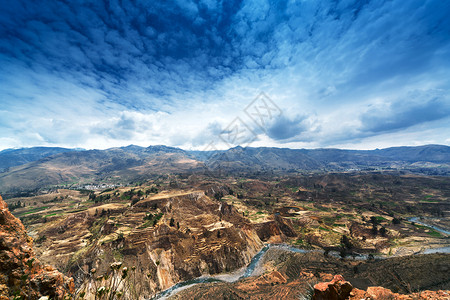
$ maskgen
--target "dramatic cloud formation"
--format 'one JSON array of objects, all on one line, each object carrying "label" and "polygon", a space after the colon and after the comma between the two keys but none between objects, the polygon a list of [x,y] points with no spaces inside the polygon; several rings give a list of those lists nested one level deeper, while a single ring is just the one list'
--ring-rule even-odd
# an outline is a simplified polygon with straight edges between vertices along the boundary
[{"label": "dramatic cloud formation", "polygon": [[[212,143],[221,148],[230,146],[220,136],[237,117],[246,126],[244,135],[251,137],[255,146],[324,147],[365,148],[432,143],[449,144],[450,88],[450,2],[437,0],[421,1],[216,1],[209,0],[183,1],[34,1],[17,0],[5,5],[0,12],[0,149],[35,145],[99,148],[137,144],[145,146],[156,144],[202,149]],[[265,128],[258,127],[244,110],[262,91],[269,97],[283,113],[272,118],[262,107],[260,112],[269,116]]]},{"label": "dramatic cloud formation", "polygon": [[362,129],[368,132],[374,133],[381,132],[388,132],[406,128],[416,125],[441,119],[450,116],[450,97],[444,95],[440,97],[438,96],[431,96],[419,94],[393,103],[383,103],[377,106],[369,108],[368,111],[361,115]]}]

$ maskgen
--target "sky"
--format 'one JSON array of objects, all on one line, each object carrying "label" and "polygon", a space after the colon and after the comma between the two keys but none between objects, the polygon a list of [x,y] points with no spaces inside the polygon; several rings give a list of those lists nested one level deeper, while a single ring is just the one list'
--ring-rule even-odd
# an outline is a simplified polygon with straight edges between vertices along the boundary
[{"label": "sky", "polygon": [[14,0],[0,8],[0,149],[40,146],[58,146],[74,148],[99,149],[130,145],[165,145],[198,150],[224,149],[238,145],[271,147],[371,149],[405,145],[450,144],[450,1],[435,0],[357,1],[315,1],[311,0],[271,1],[222,1],[202,0],[150,1]]}]

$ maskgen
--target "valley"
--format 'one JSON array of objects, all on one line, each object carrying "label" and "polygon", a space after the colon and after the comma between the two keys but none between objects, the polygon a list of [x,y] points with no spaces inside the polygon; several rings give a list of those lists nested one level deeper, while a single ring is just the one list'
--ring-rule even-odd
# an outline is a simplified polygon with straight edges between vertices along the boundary
[{"label": "valley", "polygon": [[18,0],[3,2],[0,17],[0,300],[425,300],[450,300],[450,1],[301,0],[277,1],[185,1],[40,1]]},{"label": "valley", "polygon": [[[249,278],[230,283],[223,282],[198,285],[174,295],[178,299],[193,298],[206,292],[209,298],[224,291],[238,298],[253,293],[256,300],[274,285],[286,286],[286,298],[297,296],[299,290],[308,290],[304,283],[329,279],[330,274],[342,274],[357,287],[363,289],[370,285],[380,285],[404,294],[425,289],[449,289],[450,283],[445,275],[433,277],[434,282],[426,283],[427,274],[414,279],[410,278],[422,264],[436,265],[433,274],[447,273],[448,254],[424,254],[434,250],[442,252],[449,247],[450,178],[373,171],[369,172],[349,172],[304,175],[210,176],[201,173],[163,175],[137,183],[97,190],[73,189],[54,189],[29,197],[14,197],[6,200],[16,216],[20,218],[35,241],[35,251],[41,261],[55,266],[65,274],[73,277],[78,288],[88,290],[97,279],[100,286],[113,263],[118,262],[135,270],[136,289],[148,298],[179,283],[204,276],[242,272],[264,245],[277,244],[304,250],[308,253],[296,253],[272,247],[262,258],[258,271]],[[403,266],[389,282],[408,281],[411,287],[389,285],[382,278],[383,265],[392,262]],[[298,269],[294,276],[285,267]],[[371,281],[361,280],[370,274]],[[227,277],[237,279],[241,274]],[[357,258],[365,257],[366,261]]]}]

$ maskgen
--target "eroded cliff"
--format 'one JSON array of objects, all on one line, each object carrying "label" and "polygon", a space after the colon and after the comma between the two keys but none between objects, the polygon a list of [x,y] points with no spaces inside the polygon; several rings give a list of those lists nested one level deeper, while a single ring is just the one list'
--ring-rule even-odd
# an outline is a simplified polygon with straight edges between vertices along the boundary
[{"label": "eroded cliff", "polygon": [[33,252],[33,242],[32,238],[28,236],[23,224],[9,212],[7,205],[0,195],[0,299],[11,299],[14,297],[20,297],[24,299],[37,299],[43,296],[47,296],[53,299],[63,299],[65,295],[74,294],[74,284],[72,279],[65,276],[51,266],[41,264]]},{"label": "eroded cliff", "polygon": [[[179,282],[208,274],[215,274],[233,271],[246,266],[263,245],[264,234],[244,217],[232,206],[223,201],[212,199],[199,191],[184,191],[158,194],[152,197],[145,198],[131,205],[118,203],[101,205],[46,224],[40,235],[46,237],[40,246],[40,257],[47,262],[57,261],[70,274],[75,278],[78,287],[95,278],[88,271],[94,268],[97,276],[108,272],[110,264],[115,261],[120,261],[125,266],[136,267],[140,291],[142,295],[150,296]],[[276,235],[278,240],[282,240],[285,232],[289,231],[289,224],[281,223],[275,221],[268,236]]]}]

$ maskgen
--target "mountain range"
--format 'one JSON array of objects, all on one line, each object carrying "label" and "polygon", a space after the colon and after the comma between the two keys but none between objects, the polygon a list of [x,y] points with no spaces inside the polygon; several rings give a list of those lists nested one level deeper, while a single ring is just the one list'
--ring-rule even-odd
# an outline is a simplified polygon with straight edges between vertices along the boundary
[{"label": "mountain range", "polygon": [[450,175],[450,147],[442,145],[429,145],[413,147],[398,147],[370,150],[314,149],[298,149],[258,147],[237,147],[226,150],[208,151],[191,151],[161,145],[146,147],[132,145],[124,147],[101,150],[90,150],[40,147],[19,149],[8,149],[0,152],[0,193],[5,195],[40,189],[58,185],[73,186],[91,183],[99,183],[122,184],[164,174],[202,173],[207,172],[215,174],[243,174],[248,175],[270,173],[338,172],[355,171],[399,170],[430,175]]}]

